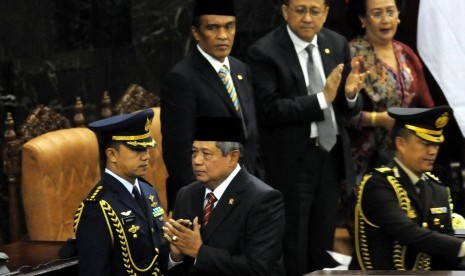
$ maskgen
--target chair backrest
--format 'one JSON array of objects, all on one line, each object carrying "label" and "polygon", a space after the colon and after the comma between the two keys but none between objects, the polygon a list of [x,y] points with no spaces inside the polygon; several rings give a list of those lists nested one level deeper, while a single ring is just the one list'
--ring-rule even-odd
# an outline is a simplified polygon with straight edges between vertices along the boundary
[{"label": "chair backrest", "polygon": [[[69,120],[60,114],[49,108],[43,105],[37,105],[29,114],[26,119],[19,128],[19,135],[16,135],[13,117],[9,112],[5,123],[6,127],[5,136],[5,140],[2,146],[2,163],[3,171],[6,176],[8,185],[9,217],[9,228],[10,242],[20,240],[24,232],[21,226],[23,221],[23,217],[20,205],[21,199],[18,195],[21,171],[21,158],[22,145],[31,139],[50,131],[69,128],[71,127]],[[76,108],[76,111],[74,123],[76,124],[76,118],[80,119],[81,124],[85,121],[81,111]],[[76,107],[79,102],[82,105],[78,97]]]},{"label": "chair backrest", "polygon": [[23,145],[22,156],[22,195],[26,224],[30,240],[55,240],[62,241],[74,236],[73,229],[73,219],[75,211],[81,202],[100,178],[98,151],[98,144],[95,134],[87,128],[70,128],[49,132],[30,140]]}]

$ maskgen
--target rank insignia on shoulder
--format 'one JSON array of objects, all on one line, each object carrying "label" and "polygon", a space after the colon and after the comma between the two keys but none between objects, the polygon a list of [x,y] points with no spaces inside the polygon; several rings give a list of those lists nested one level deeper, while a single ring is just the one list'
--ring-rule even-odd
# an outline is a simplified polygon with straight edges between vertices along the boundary
[{"label": "rank insignia on shoulder", "polygon": [[100,185],[96,187],[95,188],[93,192],[90,196],[85,199],[85,201],[91,202],[96,201],[97,201],[98,198],[99,200],[99,193],[100,195],[103,188],[103,187],[104,186]]},{"label": "rank insignia on shoulder", "polygon": [[394,167],[393,169],[394,175],[397,179],[398,177],[399,179],[400,175],[399,171],[397,167]]},{"label": "rank insignia on shoulder", "polygon": [[443,214],[447,213],[448,209],[447,207],[432,207],[434,208],[430,208],[431,215],[432,214]]},{"label": "rank insignia on shoulder", "polygon": [[132,210],[128,210],[128,211],[121,212],[121,215],[125,216],[129,216],[132,212]]},{"label": "rank insignia on shoulder", "polygon": [[156,218],[163,215],[165,213],[163,209],[163,207],[162,209],[159,205],[158,207],[153,208],[152,212],[154,217]]},{"label": "rank insignia on shoulder", "polygon": [[440,179],[436,176],[434,175],[430,172],[427,172],[425,173],[428,178],[429,179],[434,181],[438,183],[441,183]]},{"label": "rank insignia on shoulder", "polygon": [[388,167],[379,167],[381,168],[376,168],[376,170],[382,173],[390,172],[392,169]]},{"label": "rank insignia on shoulder", "polygon": [[140,228],[140,226],[132,225],[128,230],[129,232],[133,234],[133,238],[137,238],[138,236],[137,237],[137,232]]}]

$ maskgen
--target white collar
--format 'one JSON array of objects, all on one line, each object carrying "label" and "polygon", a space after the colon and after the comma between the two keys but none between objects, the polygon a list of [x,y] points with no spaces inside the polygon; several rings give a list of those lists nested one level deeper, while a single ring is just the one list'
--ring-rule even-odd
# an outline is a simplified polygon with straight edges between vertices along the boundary
[{"label": "white collar", "polygon": [[231,182],[241,169],[241,166],[238,164],[236,167],[226,179],[213,191],[206,187],[204,199],[208,193],[213,192],[216,198],[217,198],[217,202],[218,202]]},{"label": "white collar", "polygon": [[212,65],[216,72],[219,72],[222,66],[225,65],[228,69],[230,72],[230,65],[228,57],[225,57],[224,61],[223,63],[213,57],[207,53],[197,44],[197,48],[202,55],[206,58],[208,62]]},{"label": "white collar", "polygon": [[409,169],[401,162],[396,158],[393,159],[398,163],[398,164],[405,172],[411,181],[414,185],[421,179],[423,179],[424,181],[425,177],[423,173],[420,177],[419,177]]},{"label": "white collar", "polygon": [[309,44],[313,44],[318,50],[318,35],[316,34],[310,43],[305,41],[300,38],[292,31],[288,25],[287,26],[287,30],[297,53],[299,53],[307,48]]},{"label": "white collar", "polygon": [[132,194],[133,187],[135,186],[139,189],[140,193],[142,193],[140,187],[137,177],[134,184],[133,184],[126,180],[122,178],[107,168],[105,168],[105,173],[107,173],[111,175],[117,179],[121,184],[123,184],[126,189]]}]

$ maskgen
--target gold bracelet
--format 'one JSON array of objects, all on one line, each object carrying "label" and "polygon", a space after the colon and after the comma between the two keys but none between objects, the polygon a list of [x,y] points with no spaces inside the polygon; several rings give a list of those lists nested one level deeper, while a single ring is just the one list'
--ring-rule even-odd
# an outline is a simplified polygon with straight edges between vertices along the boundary
[{"label": "gold bracelet", "polygon": [[371,126],[375,126],[376,121],[376,117],[377,113],[374,111],[372,111],[371,114]]}]

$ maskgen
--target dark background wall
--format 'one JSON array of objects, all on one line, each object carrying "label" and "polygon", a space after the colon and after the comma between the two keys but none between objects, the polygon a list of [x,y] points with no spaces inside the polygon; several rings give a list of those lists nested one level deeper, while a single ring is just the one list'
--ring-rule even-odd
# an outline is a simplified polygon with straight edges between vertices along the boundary
[{"label": "dark background wall", "polygon": [[[45,104],[71,118],[76,96],[81,96],[87,123],[97,119],[100,113],[100,102],[104,91],[108,91],[114,102],[130,83],[137,83],[157,95],[160,84],[166,72],[189,52],[193,44],[190,34],[191,8],[193,0],[2,0],[0,4],[0,129],[3,134],[6,111],[11,111],[18,125],[36,104]],[[233,54],[243,59],[248,46],[258,38],[283,22],[280,12],[280,0],[236,0],[238,28]],[[416,25],[419,0],[409,0],[398,33],[398,39],[416,48]],[[333,0],[326,26],[345,34],[351,32],[344,20],[345,0]],[[462,160],[463,142],[456,125],[449,130],[453,146],[445,146],[439,160],[445,164],[451,160]],[[7,229],[7,186],[2,175],[0,181],[0,244],[8,242]],[[434,98],[439,104],[447,103],[433,79],[428,76]]]}]

